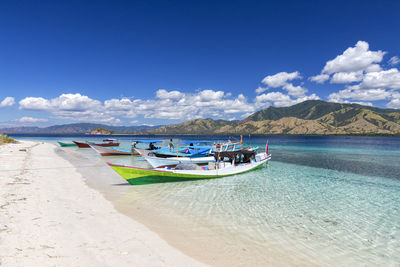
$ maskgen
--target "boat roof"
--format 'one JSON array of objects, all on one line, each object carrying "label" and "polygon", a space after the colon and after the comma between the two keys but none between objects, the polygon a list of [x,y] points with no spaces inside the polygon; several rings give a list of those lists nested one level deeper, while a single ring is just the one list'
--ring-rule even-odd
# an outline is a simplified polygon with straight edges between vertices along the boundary
[{"label": "boat roof", "polygon": [[115,141],[118,139],[108,138],[106,139],[102,140],[104,141]]},{"label": "boat roof", "polygon": [[144,143],[161,143],[164,141],[162,140],[134,140],[131,142]]}]

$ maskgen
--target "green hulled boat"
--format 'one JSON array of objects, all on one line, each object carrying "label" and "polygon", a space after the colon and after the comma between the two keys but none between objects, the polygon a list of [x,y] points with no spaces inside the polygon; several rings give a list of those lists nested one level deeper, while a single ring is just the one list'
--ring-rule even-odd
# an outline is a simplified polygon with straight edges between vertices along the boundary
[{"label": "green hulled boat", "polygon": [[58,142],[61,147],[65,147],[78,146],[74,143],[66,143],[58,141]]}]

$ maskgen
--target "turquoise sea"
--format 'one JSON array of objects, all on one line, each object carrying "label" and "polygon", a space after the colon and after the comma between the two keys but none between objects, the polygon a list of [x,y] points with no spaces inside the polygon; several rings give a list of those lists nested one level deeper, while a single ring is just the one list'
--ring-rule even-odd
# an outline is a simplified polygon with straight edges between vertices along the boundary
[{"label": "turquoise sea", "polygon": [[[222,265],[228,262],[240,265],[262,265],[274,257],[284,265],[336,265],[400,266],[400,137],[307,137],[289,136],[251,137],[245,136],[246,144],[257,145],[263,150],[267,138],[272,159],[266,168],[243,174],[219,179],[130,186],[106,165],[105,161],[138,166],[148,166],[140,157],[100,157],[92,149],[56,148],[59,153],[74,163],[77,168],[86,178],[89,185],[102,192],[122,212],[143,223],[166,239],[170,243],[186,253],[207,263]],[[82,136],[32,136],[20,135],[15,138],[50,142],[76,140],[100,140],[102,137]],[[222,140],[222,136],[172,136],[179,139]],[[128,147],[134,138],[150,139],[155,137],[118,136],[123,147]],[[157,136],[156,139],[167,139],[171,136]]]}]

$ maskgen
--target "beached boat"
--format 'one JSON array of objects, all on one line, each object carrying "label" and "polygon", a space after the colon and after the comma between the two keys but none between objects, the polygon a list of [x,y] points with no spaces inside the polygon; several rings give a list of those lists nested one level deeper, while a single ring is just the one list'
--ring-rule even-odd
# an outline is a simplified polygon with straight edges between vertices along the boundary
[{"label": "beached boat", "polygon": [[[132,185],[137,184],[144,183],[144,179],[154,180],[156,178],[159,182],[198,179],[203,179],[218,178],[247,172],[263,166],[264,163],[271,159],[271,156],[266,153],[257,153],[254,151],[242,150],[240,151],[218,152],[215,153],[216,162],[210,162],[208,166],[202,167],[194,164],[190,165],[187,164],[179,165],[175,168],[161,168],[151,169],[127,166],[108,163],[107,164]],[[226,157],[230,158],[232,162],[222,161]],[[189,166],[192,169],[188,169]]]},{"label": "beached boat", "polygon": [[89,148],[91,144],[92,145],[95,145],[105,147],[115,146],[119,146],[120,144],[118,141],[117,143],[115,139],[107,139],[103,140],[103,143],[99,143],[85,142],[72,141],[80,148]]},{"label": "beached boat", "polygon": [[128,155],[132,155],[133,153],[131,150],[119,148],[111,147],[106,147],[94,145],[90,144],[89,146],[92,148],[102,156],[115,156]]},{"label": "beached boat", "polygon": [[58,141],[57,142],[61,147],[65,147],[78,146],[74,143],[66,143]]}]

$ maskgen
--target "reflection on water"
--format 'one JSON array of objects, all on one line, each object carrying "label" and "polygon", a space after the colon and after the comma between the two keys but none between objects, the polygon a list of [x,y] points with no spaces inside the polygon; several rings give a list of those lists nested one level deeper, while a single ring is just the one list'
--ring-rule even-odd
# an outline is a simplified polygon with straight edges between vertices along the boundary
[{"label": "reflection on water", "polygon": [[[219,179],[190,181],[179,183],[162,183],[139,186],[130,186],[106,165],[106,161],[121,164],[148,167],[147,163],[138,157],[116,157],[100,158],[94,151],[74,148],[64,148],[59,150],[77,165],[85,163],[94,167],[79,169],[87,178],[88,183],[104,193],[120,209],[129,215],[146,223],[153,223],[152,227],[168,238],[174,238],[173,233],[183,233],[197,244],[207,244],[207,240],[213,240],[226,247],[208,245],[209,249],[218,251],[213,255],[216,263],[218,257],[235,257],[240,254],[243,258],[256,264],[266,262],[270,256],[264,251],[272,251],[282,255],[298,255],[301,263],[344,265],[397,265],[400,260],[400,138],[362,137],[269,137],[271,157],[270,167],[243,174]],[[248,142],[262,147],[265,143],[265,138],[253,137]],[[185,251],[180,238],[170,242]],[[129,138],[121,142],[129,147]],[[201,248],[207,252],[207,245]],[[216,139],[222,137],[208,137]]]}]

